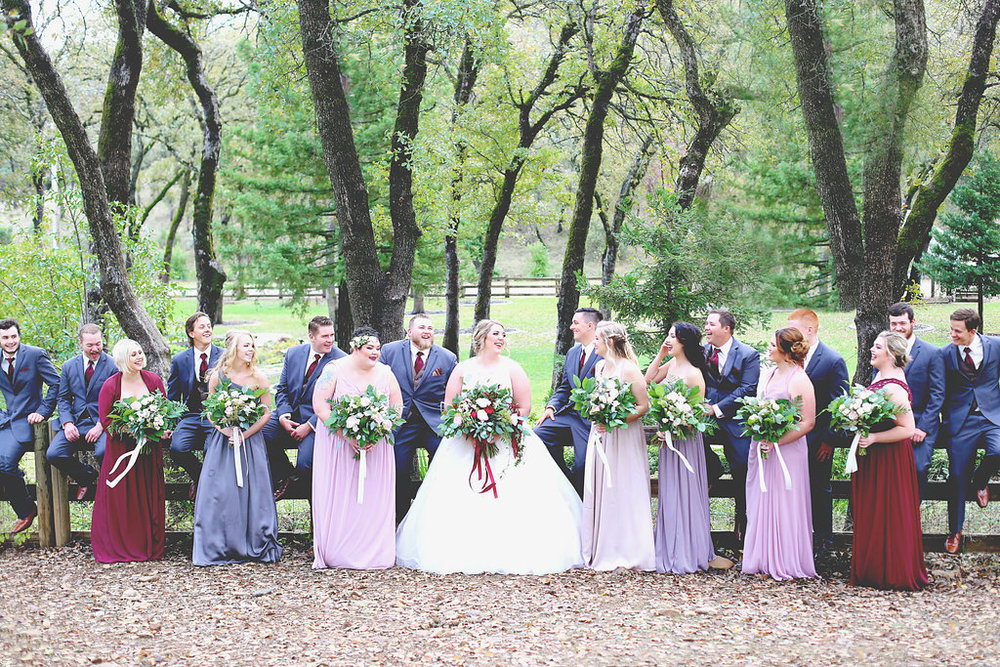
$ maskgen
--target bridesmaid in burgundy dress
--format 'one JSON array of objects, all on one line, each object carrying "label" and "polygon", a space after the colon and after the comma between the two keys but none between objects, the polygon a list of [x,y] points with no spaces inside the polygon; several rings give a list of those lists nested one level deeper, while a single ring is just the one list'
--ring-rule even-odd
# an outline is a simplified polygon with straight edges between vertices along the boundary
[{"label": "bridesmaid in burgundy dress", "polygon": [[877,337],[871,349],[871,363],[878,373],[878,380],[868,387],[873,390],[885,388],[892,400],[906,411],[885,424],[885,429],[860,439],[859,444],[868,454],[858,458],[859,470],[852,475],[852,490],[854,513],[854,532],[850,581],[852,585],[867,586],[883,589],[917,590],[928,584],[923,553],[918,484],[910,438],[916,429],[910,407],[912,398],[902,369],[909,360],[906,341],[900,334],[885,331]]},{"label": "bridesmaid in burgundy dress", "polygon": [[[134,466],[113,489],[107,485],[109,473],[120,456],[135,448],[135,441],[130,437],[113,436],[108,432],[106,450],[98,480],[91,527],[92,548],[96,561],[106,563],[157,559],[163,556],[165,533],[165,489],[162,448],[155,442],[152,453],[139,456]],[[113,347],[112,356],[120,372],[109,377],[102,387],[99,396],[99,418],[106,431],[110,423],[109,415],[115,402],[121,398],[134,398],[157,392],[166,395],[162,379],[154,373],[143,370],[146,360],[140,345],[131,339],[123,339]],[[122,472],[120,466],[115,477]]]}]

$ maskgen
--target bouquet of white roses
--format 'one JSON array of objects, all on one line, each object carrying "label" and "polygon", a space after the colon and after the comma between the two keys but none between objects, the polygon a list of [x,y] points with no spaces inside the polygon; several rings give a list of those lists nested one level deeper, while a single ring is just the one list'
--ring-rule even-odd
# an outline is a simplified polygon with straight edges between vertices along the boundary
[{"label": "bouquet of white roses", "polygon": [[761,397],[743,397],[736,400],[743,404],[736,414],[736,418],[743,421],[745,425],[742,435],[749,436],[757,443],[756,450],[759,483],[762,493],[767,491],[763,476],[763,460],[768,457],[760,448],[760,442],[772,443],[783,471],[786,490],[791,488],[790,474],[777,444],[782,437],[794,429],[801,419],[801,398],[789,399],[768,399]]},{"label": "bouquet of white roses", "polygon": [[711,434],[715,432],[717,425],[710,413],[697,387],[688,387],[681,378],[670,384],[654,384],[649,386],[650,409],[647,417],[663,435],[664,443],[669,449],[677,454],[690,473],[695,472],[685,456],[673,446],[673,439],[686,439],[697,432]]},{"label": "bouquet of white roses", "polygon": [[363,501],[364,483],[367,471],[366,450],[383,440],[388,439],[391,443],[394,430],[404,422],[397,409],[390,404],[388,396],[378,393],[373,386],[369,385],[364,393],[356,396],[343,396],[338,399],[328,399],[332,412],[324,423],[330,431],[340,431],[345,438],[355,439],[360,450],[354,454],[354,458],[360,460],[359,480],[357,501],[360,505]]},{"label": "bouquet of white roses", "polygon": [[874,391],[860,385],[855,385],[846,393],[832,400],[826,411],[831,414],[830,429],[855,433],[846,461],[845,473],[849,474],[858,470],[857,457],[867,455],[867,450],[858,448],[860,437],[867,437],[875,426],[881,422],[892,419],[906,410],[892,401],[885,387]]},{"label": "bouquet of white roses", "polygon": [[[113,404],[109,417],[108,433],[117,437],[129,436],[135,439],[137,445],[130,451],[120,456],[111,469],[106,482],[113,489],[133,467],[139,455],[151,453],[153,446],[164,438],[168,432],[173,430],[186,410],[185,404],[169,400],[159,392],[152,392],[144,396],[120,399]],[[112,481],[111,477],[123,461],[127,461],[125,468],[118,477]]]},{"label": "bouquet of white roses", "polygon": [[[583,417],[610,430],[627,426],[627,416],[635,411],[636,401],[629,382],[616,377],[596,378],[592,377],[581,380],[574,376],[572,380],[573,386],[569,398]],[[604,466],[606,486],[610,489],[612,485],[609,462],[603,448],[601,435],[592,429],[588,447],[594,446]]]},{"label": "bouquet of white roses", "polygon": [[490,491],[497,497],[496,479],[490,461],[499,454],[501,442],[509,444],[514,465],[519,464],[523,455],[522,440],[530,431],[525,419],[521,416],[510,389],[498,385],[480,384],[462,390],[449,405],[445,406],[439,432],[443,437],[464,436],[471,440],[475,449],[472,469],[469,478],[471,486],[473,474],[477,474],[480,484],[479,493]]},{"label": "bouquet of white roses", "polygon": [[216,390],[207,397],[204,403],[203,416],[207,418],[220,429],[232,428],[233,434],[228,443],[233,447],[237,486],[243,487],[243,478],[240,451],[245,442],[243,432],[259,420],[265,413],[265,408],[260,399],[268,389],[253,389],[236,385],[227,378],[221,377]]}]

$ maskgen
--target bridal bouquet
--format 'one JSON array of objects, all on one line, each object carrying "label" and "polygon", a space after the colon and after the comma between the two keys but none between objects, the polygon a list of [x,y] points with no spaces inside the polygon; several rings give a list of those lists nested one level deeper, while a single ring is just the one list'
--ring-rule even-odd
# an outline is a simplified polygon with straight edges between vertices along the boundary
[{"label": "bridal bouquet", "polygon": [[889,420],[905,411],[892,401],[885,387],[874,391],[860,385],[855,385],[846,393],[832,400],[826,411],[831,414],[830,429],[854,433],[854,437],[849,451],[845,468],[845,473],[849,474],[857,470],[857,456],[865,456],[868,450],[858,447],[860,437],[867,437],[878,423]]},{"label": "bridal bouquet", "polygon": [[367,471],[366,450],[384,439],[392,440],[394,430],[404,422],[397,409],[390,404],[388,396],[378,393],[373,386],[369,385],[364,393],[356,396],[343,396],[337,399],[328,399],[332,412],[324,423],[331,432],[339,430],[345,438],[352,438],[356,441],[360,451],[354,453],[354,458],[360,461],[359,479],[357,501],[359,505],[363,502],[364,486]]},{"label": "bridal bouquet", "polygon": [[496,479],[489,460],[499,454],[499,443],[505,442],[509,443],[515,466],[519,464],[523,455],[522,439],[531,432],[525,420],[520,414],[510,389],[496,385],[477,385],[463,389],[443,411],[439,434],[444,437],[465,436],[473,442],[475,449],[473,464],[469,479],[476,473],[481,484],[480,493],[491,491],[497,497]]},{"label": "bridal bouquet", "polygon": [[[758,462],[758,479],[761,492],[767,491],[763,475],[762,460],[767,458],[767,454],[761,451],[759,443],[764,442],[776,444],[780,439],[794,428],[801,418],[801,398],[789,399],[768,399],[757,397],[744,397],[736,400],[743,405],[736,413],[736,418],[743,421],[745,425],[742,435],[749,436],[758,443],[756,450]],[[790,474],[782,456],[780,447],[776,446],[774,448],[783,472],[786,490],[791,488],[791,479]]]},{"label": "bridal bouquet", "polygon": [[257,389],[235,385],[227,378],[221,378],[216,390],[205,399],[203,415],[220,429],[231,428],[234,434],[228,442],[234,450],[234,457],[237,485],[242,488],[243,480],[240,450],[245,443],[243,432],[259,420],[265,413],[265,408],[259,399],[267,392],[267,388]]},{"label": "bridal bouquet", "polygon": [[[626,427],[627,417],[636,409],[636,399],[631,390],[631,384],[617,377],[593,378],[580,379],[573,376],[573,386],[569,398],[583,417],[610,430]],[[602,435],[592,428],[587,448],[594,447],[604,467],[604,477],[607,488],[612,488],[611,469],[602,442]]]},{"label": "bridal bouquet", "polygon": [[648,389],[650,405],[648,417],[663,435],[664,443],[667,448],[677,454],[687,469],[693,474],[693,469],[687,459],[673,444],[674,439],[685,439],[697,432],[711,434],[715,432],[717,424],[710,414],[697,387],[688,387],[681,378],[672,383],[650,385]]},{"label": "bridal bouquet", "polygon": [[[169,400],[157,391],[140,397],[120,399],[113,404],[109,417],[108,433],[117,437],[130,436],[136,440],[136,446],[130,451],[120,456],[108,474],[107,485],[113,489],[133,467],[139,455],[151,453],[153,445],[163,439],[168,431],[173,431],[187,407],[182,403]],[[126,462],[124,470],[112,481],[111,477],[123,461]]]}]

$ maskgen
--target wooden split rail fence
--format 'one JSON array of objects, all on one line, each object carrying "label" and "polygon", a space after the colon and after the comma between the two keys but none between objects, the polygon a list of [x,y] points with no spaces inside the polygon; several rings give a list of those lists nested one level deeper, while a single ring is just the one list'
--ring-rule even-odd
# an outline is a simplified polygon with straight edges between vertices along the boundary
[{"label": "wooden split rail fence", "polygon": [[[53,433],[53,426],[45,423],[35,425],[33,442],[36,483],[28,488],[39,506],[35,527],[40,545],[44,547],[60,547],[66,545],[75,537],[89,538],[89,531],[73,531],[71,525],[70,503],[75,502],[78,486],[70,481],[62,472],[47,463],[45,454]],[[1000,552],[1000,534],[965,535],[965,550],[978,552]],[[734,481],[726,475],[710,488],[710,497],[734,498]],[[948,497],[948,482],[933,481],[928,483],[924,500],[946,501]],[[189,482],[166,484],[166,500],[188,502]],[[924,551],[942,551],[946,535],[924,533]],[[846,499],[850,497],[850,480],[832,480],[833,498]],[[713,538],[717,546],[735,547],[731,531],[713,531]],[[290,488],[285,499],[309,499],[309,488],[301,484]],[[835,533],[835,547],[848,548],[851,540],[851,533]],[[989,489],[991,501],[1000,501],[1000,483],[990,483]],[[652,498],[658,494],[657,480],[654,476],[651,487]],[[653,430],[647,427],[647,436],[652,438]],[[93,500],[92,489],[85,500]],[[968,502],[975,502],[974,495]]]}]

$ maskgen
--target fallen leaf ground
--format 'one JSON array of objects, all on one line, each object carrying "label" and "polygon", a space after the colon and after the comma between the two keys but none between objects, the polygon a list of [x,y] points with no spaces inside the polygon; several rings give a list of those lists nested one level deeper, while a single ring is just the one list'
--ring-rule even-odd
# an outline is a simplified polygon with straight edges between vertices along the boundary
[{"label": "fallen leaf ground", "polygon": [[11,546],[0,552],[0,664],[71,664],[270,665],[443,663],[448,664],[701,664],[900,663],[997,664],[1000,660],[1000,559],[993,555],[927,556],[933,585],[918,594],[851,588],[846,584],[847,557],[843,554],[823,566],[823,580],[779,583],[734,570],[685,576],[577,571],[552,576],[436,576],[398,568],[382,571],[311,570],[311,549],[301,542],[289,545],[281,564],[195,568],[189,560],[189,545],[173,544],[162,562],[100,566],[93,561],[86,542],[58,550]]}]

